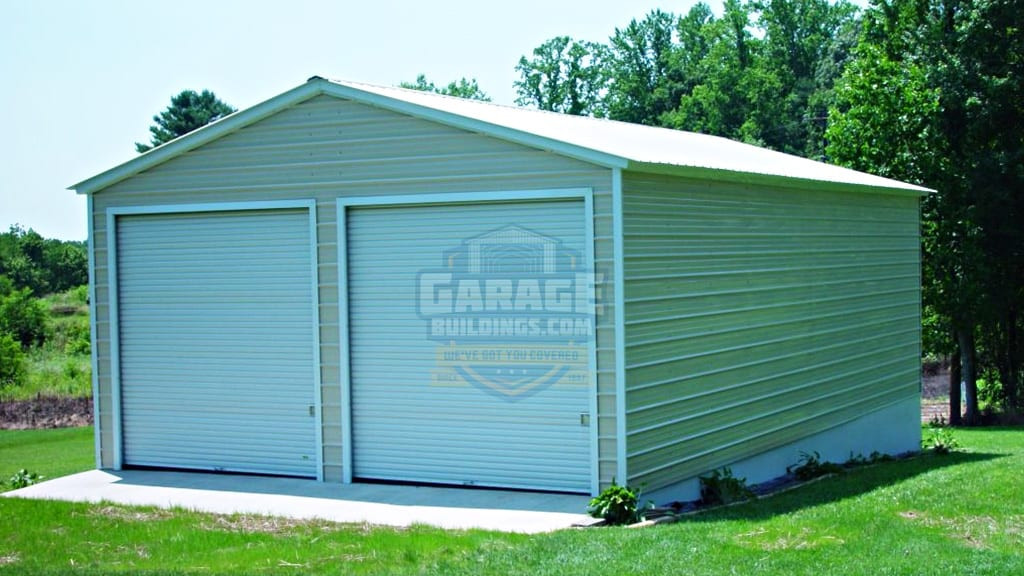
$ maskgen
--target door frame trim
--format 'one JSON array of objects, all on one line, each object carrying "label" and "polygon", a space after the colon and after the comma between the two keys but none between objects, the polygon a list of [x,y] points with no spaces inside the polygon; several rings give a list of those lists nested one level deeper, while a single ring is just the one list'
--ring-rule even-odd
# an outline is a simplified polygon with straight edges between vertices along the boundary
[{"label": "door frame trim", "polygon": [[113,468],[119,471],[123,466],[123,442],[121,392],[119,299],[118,281],[117,222],[119,216],[136,215],[175,214],[185,215],[214,212],[255,211],[305,209],[308,214],[310,237],[309,257],[311,269],[312,322],[314,376],[312,384],[314,393],[316,472],[316,480],[322,482],[324,478],[320,342],[318,247],[316,219],[316,201],[312,199],[299,200],[185,204],[173,204],[109,207],[106,212],[108,305],[109,310],[111,383],[111,408]]},{"label": "door frame trim", "polygon": [[[560,189],[515,190],[482,192],[386,195],[337,198],[336,210],[338,258],[339,322],[342,444],[343,483],[353,483],[353,441],[349,289],[348,266],[348,230],[347,223],[348,209],[356,207],[382,207],[503,203],[524,201],[567,200],[583,200],[584,206],[585,257],[590,270],[595,270],[593,189],[589,188],[566,188]],[[592,496],[599,491],[599,455],[596,334],[588,343],[588,401],[590,413],[589,438],[590,460],[590,489]],[[595,288],[591,286],[589,292],[591,322],[596,332],[597,326]]]}]

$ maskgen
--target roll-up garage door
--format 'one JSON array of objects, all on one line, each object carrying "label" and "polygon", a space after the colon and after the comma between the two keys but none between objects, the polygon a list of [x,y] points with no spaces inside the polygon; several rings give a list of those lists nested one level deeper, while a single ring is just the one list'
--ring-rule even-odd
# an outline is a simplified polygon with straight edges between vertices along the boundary
[{"label": "roll-up garage door", "polygon": [[356,478],[585,492],[590,491],[589,384],[588,343],[592,337],[591,313],[586,294],[586,238],[583,201],[558,201],[371,207],[352,207],[347,212],[350,371],[354,474]]},{"label": "roll-up garage door", "polygon": [[313,281],[309,213],[305,210],[255,210],[251,211],[119,216],[116,222],[123,458],[126,465],[150,466],[308,476],[317,476],[314,394],[315,379]]}]

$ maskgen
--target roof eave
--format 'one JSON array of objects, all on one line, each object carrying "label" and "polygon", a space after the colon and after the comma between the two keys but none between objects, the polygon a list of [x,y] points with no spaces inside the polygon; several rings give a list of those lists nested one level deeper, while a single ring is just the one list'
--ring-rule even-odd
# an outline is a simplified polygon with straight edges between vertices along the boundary
[{"label": "roof eave", "polygon": [[212,141],[224,136],[271,115],[283,109],[323,93],[320,83],[308,82],[244,110],[236,112],[221,119],[152,149],[134,158],[94,176],[77,183],[67,188],[81,194],[91,194],[96,192]]},{"label": "roof eave", "polygon": [[922,197],[937,192],[934,190],[910,184],[898,183],[903,186],[873,185],[758,173],[727,170],[712,168],[632,161],[624,170],[630,171],[742,184],[754,184],[822,191],[871,193],[903,196]]}]

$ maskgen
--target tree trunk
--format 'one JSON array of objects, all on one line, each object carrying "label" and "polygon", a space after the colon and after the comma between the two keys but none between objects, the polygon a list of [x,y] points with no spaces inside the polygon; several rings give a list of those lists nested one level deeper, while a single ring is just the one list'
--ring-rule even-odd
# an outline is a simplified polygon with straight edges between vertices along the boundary
[{"label": "tree trunk", "polygon": [[962,375],[959,348],[957,348],[951,357],[950,362],[949,385],[949,406],[950,410],[949,423],[952,426],[962,426],[961,389]]},{"label": "tree trunk", "polygon": [[963,379],[965,386],[965,399],[966,410],[964,418],[964,424],[970,426],[978,424],[979,420],[977,385],[977,376],[975,360],[976,356],[973,327],[957,331],[957,338],[960,350],[961,367]]}]

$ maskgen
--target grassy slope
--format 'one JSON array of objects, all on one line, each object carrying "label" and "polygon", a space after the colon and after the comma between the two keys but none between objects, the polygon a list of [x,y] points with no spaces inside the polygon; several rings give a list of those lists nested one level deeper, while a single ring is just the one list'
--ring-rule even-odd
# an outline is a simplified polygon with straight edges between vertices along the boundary
[{"label": "grassy slope", "polygon": [[27,352],[26,379],[18,387],[0,389],[0,400],[24,400],[38,395],[49,396],[82,397],[91,395],[91,362],[88,348],[89,330],[88,305],[85,300],[85,291],[81,288],[50,295],[42,299],[49,312],[46,325],[47,339],[41,346],[34,347]]},{"label": "grassy slope", "polygon": [[[956,432],[968,451],[944,457],[930,456],[865,468],[762,501],[698,515],[676,525],[635,530],[616,528],[561,532],[533,537],[482,532],[448,532],[422,527],[405,530],[334,525],[320,522],[298,523],[251,517],[221,517],[189,512],[0,499],[0,573],[61,573],[75,565],[76,571],[122,572],[159,571],[202,574],[236,572],[285,573],[601,574],[650,573],[731,574],[1024,574],[1024,482],[1018,472],[1024,468],[1024,428]],[[75,466],[61,462],[71,453],[84,469],[90,459],[76,455],[92,448],[89,428],[74,432],[0,433],[0,464],[31,461],[36,471],[50,477]]]}]

